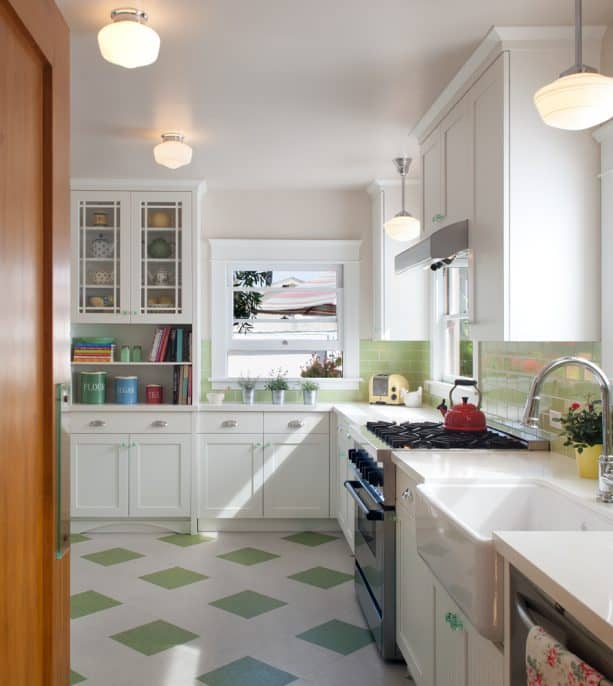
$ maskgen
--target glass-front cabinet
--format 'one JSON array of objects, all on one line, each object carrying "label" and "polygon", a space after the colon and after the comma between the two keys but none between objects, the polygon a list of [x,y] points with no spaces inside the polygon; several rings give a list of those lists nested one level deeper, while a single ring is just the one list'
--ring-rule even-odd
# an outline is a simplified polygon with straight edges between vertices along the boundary
[{"label": "glass-front cabinet", "polygon": [[191,194],[187,192],[134,192],[74,191],[73,196],[73,322],[106,323],[138,322],[147,323],[190,323],[192,316],[192,283],[193,255],[191,236]]}]

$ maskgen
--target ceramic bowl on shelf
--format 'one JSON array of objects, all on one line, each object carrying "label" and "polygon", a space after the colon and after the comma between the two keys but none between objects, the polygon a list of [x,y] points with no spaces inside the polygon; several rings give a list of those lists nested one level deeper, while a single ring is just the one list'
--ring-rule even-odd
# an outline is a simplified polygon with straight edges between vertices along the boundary
[{"label": "ceramic bowl on shelf", "polygon": [[224,400],[224,396],[225,396],[224,392],[208,392],[206,395],[208,402],[213,405],[222,405]]},{"label": "ceramic bowl on shelf", "polygon": [[169,242],[163,238],[156,238],[148,244],[148,257],[155,259],[166,259],[171,257],[172,252],[172,248]]},{"label": "ceramic bowl on shelf", "polygon": [[158,210],[149,213],[149,226],[155,228],[169,228],[171,225],[171,217],[169,212],[165,211]]},{"label": "ceramic bowl on shelf", "polygon": [[91,274],[91,282],[97,285],[107,285],[113,282],[113,272],[102,270],[97,270]]},{"label": "ceramic bowl on shelf", "polygon": [[104,238],[103,234],[99,234],[97,238],[92,241],[91,246],[91,257],[97,259],[104,259],[111,258],[114,253],[114,247],[112,242]]}]

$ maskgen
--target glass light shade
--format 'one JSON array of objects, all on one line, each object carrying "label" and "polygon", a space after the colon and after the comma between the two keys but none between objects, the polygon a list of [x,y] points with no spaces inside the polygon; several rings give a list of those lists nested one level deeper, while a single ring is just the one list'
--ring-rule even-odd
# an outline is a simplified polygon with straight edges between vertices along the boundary
[{"label": "glass light shade", "polygon": [[606,121],[613,116],[613,79],[598,73],[581,72],[562,77],[538,90],[534,96],[534,103],[544,123],[552,127],[569,130],[583,130],[594,126]]},{"label": "glass light shade", "polygon": [[172,169],[176,169],[190,163],[192,159],[192,148],[186,144],[181,140],[172,139],[166,140],[154,147],[154,158],[157,163]]},{"label": "glass light shade", "polygon": [[158,57],[160,46],[160,39],[155,30],[136,20],[123,19],[107,25],[98,32],[98,43],[100,51],[104,59],[112,63],[129,69],[141,67],[154,63]]},{"label": "glass light shade", "polygon": [[407,213],[404,214],[400,213],[384,223],[384,229],[388,236],[393,239],[399,241],[409,241],[414,240],[420,236],[420,221]]}]

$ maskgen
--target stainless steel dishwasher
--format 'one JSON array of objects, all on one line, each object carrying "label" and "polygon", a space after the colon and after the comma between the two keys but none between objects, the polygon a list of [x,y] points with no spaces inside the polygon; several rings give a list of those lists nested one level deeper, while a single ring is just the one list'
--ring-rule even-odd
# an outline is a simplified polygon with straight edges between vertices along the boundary
[{"label": "stainless steel dishwasher", "polygon": [[558,604],[512,567],[511,577],[511,686],[526,686],[527,680],[525,664],[525,648],[530,629],[535,625],[539,625],[553,637],[581,659],[599,671],[609,680],[613,680],[613,651],[587,630],[572,617]]}]

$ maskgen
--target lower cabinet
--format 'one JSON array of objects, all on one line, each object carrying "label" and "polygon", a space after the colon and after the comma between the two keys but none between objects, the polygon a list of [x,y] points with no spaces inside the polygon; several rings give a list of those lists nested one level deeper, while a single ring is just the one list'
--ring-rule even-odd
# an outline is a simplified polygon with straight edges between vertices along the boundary
[{"label": "lower cabinet", "polygon": [[199,516],[203,518],[243,518],[263,516],[263,449],[262,435],[239,435],[199,436],[199,485],[200,499]]},{"label": "lower cabinet", "polygon": [[90,518],[121,517],[186,517],[190,515],[191,436],[166,434],[162,436],[130,434],[114,435],[72,434],[71,439],[71,516]]},{"label": "lower cabinet", "polygon": [[327,435],[301,434],[303,435],[265,435],[264,452],[264,516],[272,518],[326,518],[330,516],[329,488],[330,484],[329,440]]},{"label": "lower cabinet", "polygon": [[436,660],[436,686],[468,686],[468,662],[467,657],[469,636],[466,621],[455,604],[439,584],[435,582],[435,644],[434,649]]},{"label": "lower cabinet", "polygon": [[336,432],[336,438],[334,447],[336,463],[336,513],[339,526],[345,537],[353,553],[354,551],[355,502],[344,486],[345,481],[352,479],[348,458],[348,451],[352,444],[349,427],[345,422],[339,420]]}]

